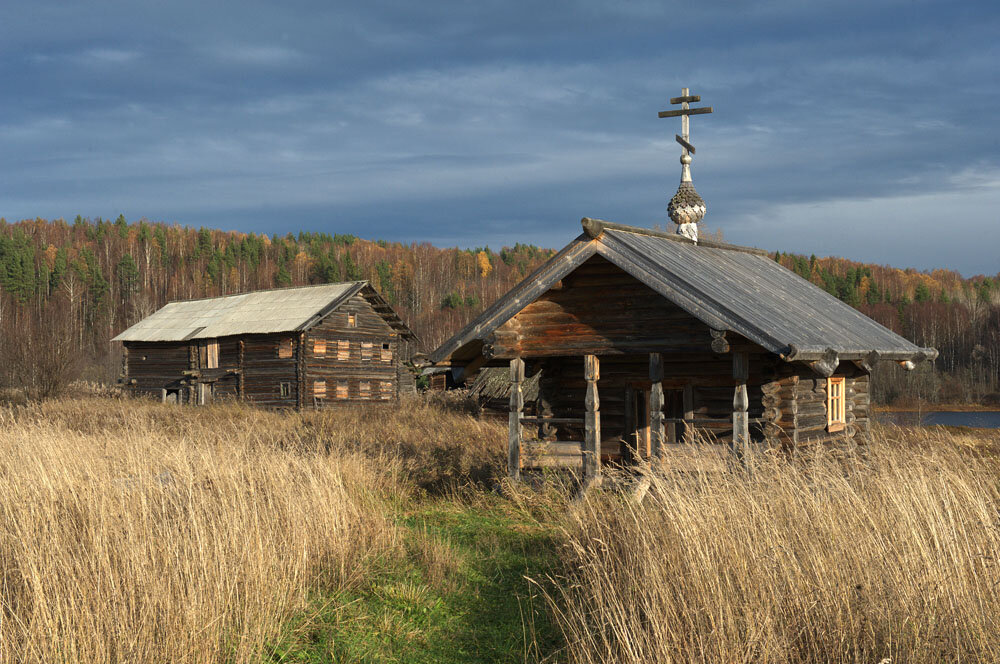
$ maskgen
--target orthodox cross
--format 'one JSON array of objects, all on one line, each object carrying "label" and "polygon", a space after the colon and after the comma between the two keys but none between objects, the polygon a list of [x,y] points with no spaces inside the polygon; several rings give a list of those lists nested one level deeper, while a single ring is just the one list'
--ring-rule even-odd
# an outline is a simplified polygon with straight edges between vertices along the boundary
[{"label": "orthodox cross", "polygon": [[689,88],[682,88],[682,96],[669,99],[672,105],[681,104],[681,108],[677,109],[659,112],[657,117],[662,118],[681,116],[682,120],[682,135],[675,135],[675,139],[682,147],[682,155],[695,154],[695,147],[690,143],[689,126],[689,115],[713,113],[712,107],[690,108],[689,103],[701,101],[700,95],[689,95]]},{"label": "orthodox cross", "polygon": [[667,209],[668,217],[678,226],[677,233],[697,242],[698,235],[697,225],[703,218],[708,210],[705,202],[694,188],[691,176],[690,166],[695,149],[690,142],[689,115],[713,113],[711,107],[690,108],[690,102],[700,102],[700,95],[689,95],[689,88],[682,88],[682,96],[669,99],[671,104],[682,104],[680,109],[659,112],[659,118],[681,116],[683,135],[675,135],[676,140],[682,147],[680,162],[682,166],[680,184],[677,191],[668,203]]}]

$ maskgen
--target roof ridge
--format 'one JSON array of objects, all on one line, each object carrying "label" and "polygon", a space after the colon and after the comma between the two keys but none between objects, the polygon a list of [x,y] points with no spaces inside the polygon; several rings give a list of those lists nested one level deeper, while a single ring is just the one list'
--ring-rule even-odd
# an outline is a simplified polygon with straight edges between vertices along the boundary
[{"label": "roof ridge", "polygon": [[268,289],[260,289],[256,290],[217,296],[209,296],[205,297],[174,300],[168,300],[164,306],[168,304],[224,299],[245,296],[260,293],[268,293],[282,291],[307,289],[324,287],[367,284],[368,280],[356,280],[352,281],[333,282],[320,284],[313,284],[298,286],[290,286]]},{"label": "roof ridge", "polygon": [[597,239],[606,230],[624,232],[655,237],[689,245],[718,249],[735,251],[762,256],[770,256],[770,252],[761,249],[722,242],[702,239],[695,241],[687,237],[659,230],[620,224],[599,219],[585,217],[580,221],[585,234],[592,239]]}]

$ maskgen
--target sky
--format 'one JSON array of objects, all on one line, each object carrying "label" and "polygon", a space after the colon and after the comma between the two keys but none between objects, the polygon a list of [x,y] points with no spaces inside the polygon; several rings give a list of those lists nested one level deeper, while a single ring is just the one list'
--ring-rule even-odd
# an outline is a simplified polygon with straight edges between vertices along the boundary
[{"label": "sky", "polygon": [[679,181],[679,119],[656,118],[686,86],[716,112],[691,119],[694,184],[709,206],[704,225],[732,243],[922,269],[949,268],[968,276],[1000,272],[1000,2],[914,0],[699,2],[517,0],[317,2],[91,0],[10,2],[0,4],[0,215],[11,221],[26,218],[118,217],[272,234],[305,231],[349,233],[370,239],[498,249],[521,241],[559,249],[579,233],[581,216],[673,230],[664,210]]}]

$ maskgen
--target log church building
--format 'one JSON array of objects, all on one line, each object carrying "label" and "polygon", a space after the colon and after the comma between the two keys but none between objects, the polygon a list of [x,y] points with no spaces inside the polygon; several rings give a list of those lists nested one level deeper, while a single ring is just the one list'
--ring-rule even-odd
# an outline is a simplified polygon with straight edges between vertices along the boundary
[{"label": "log church building", "polygon": [[[874,364],[891,360],[908,369],[937,356],[937,350],[919,347],[777,263],[762,250],[698,239],[697,226],[707,209],[691,182],[688,115],[711,112],[711,108],[690,108],[700,98],[685,91],[671,102],[682,108],[661,113],[659,117],[683,117],[681,184],[667,207],[678,230],[671,233],[583,218],[581,235],[431,354],[430,360],[460,379],[473,377],[484,367],[506,367],[510,381],[508,471],[516,479],[525,468],[566,467],[582,472],[586,482],[599,477],[602,463],[628,463],[682,452],[686,441],[709,440],[739,457],[756,448],[775,447],[793,450],[812,444],[851,444],[863,440],[870,423],[869,380]],[[526,377],[538,375],[534,414],[525,414],[522,388]]]}]

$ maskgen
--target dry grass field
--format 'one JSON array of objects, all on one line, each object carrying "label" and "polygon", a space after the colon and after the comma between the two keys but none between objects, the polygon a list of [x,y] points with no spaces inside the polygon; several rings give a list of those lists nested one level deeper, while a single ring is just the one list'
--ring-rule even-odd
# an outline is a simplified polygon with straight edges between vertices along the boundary
[{"label": "dry grass field", "polygon": [[596,491],[572,505],[560,491],[519,488],[502,496],[494,492],[504,455],[505,423],[473,418],[453,408],[414,401],[406,411],[381,408],[285,415],[231,404],[195,409],[97,397],[0,408],[0,661],[21,662],[803,662],[1000,662],[1000,444],[994,434],[880,430],[866,459],[822,455],[794,460],[763,459],[746,474],[663,473],[640,505],[614,490]]},{"label": "dry grass field", "polygon": [[747,472],[702,477],[667,473],[654,481],[649,495],[638,505],[613,494],[594,495],[572,514],[565,529],[563,556],[567,572],[553,605],[567,639],[570,662],[728,662],[801,663],[850,662],[995,662],[1000,660],[1000,448],[996,433],[950,433],[939,430],[879,429],[867,460],[825,454],[789,463],[783,459],[762,460]]}]

